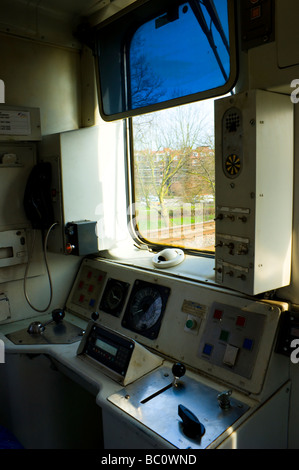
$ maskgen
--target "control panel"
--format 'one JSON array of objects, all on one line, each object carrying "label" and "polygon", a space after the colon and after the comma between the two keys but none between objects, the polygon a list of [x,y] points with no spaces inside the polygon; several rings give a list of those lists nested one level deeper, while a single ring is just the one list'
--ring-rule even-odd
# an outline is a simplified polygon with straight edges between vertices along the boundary
[{"label": "control panel", "polygon": [[90,328],[90,333],[85,340],[83,350],[81,345],[80,350],[92,357],[102,364],[105,365],[118,374],[123,376],[125,375],[131,358],[134,347],[134,342],[128,338],[122,337],[110,331],[106,330],[95,324],[92,324]]},{"label": "control panel", "polygon": [[[247,294],[254,295],[290,284],[290,274],[292,222],[292,201],[293,161],[293,106],[288,96],[259,90],[250,91],[215,101],[216,215],[215,271],[217,283]],[[279,224],[276,216],[279,212]]]},{"label": "control panel", "polygon": [[78,275],[72,290],[71,297],[71,303],[75,305],[76,313],[85,319],[90,319],[90,313],[91,313],[98,309],[100,297],[105,283],[106,273],[89,265],[85,262],[81,268],[79,275]]},{"label": "control panel", "polygon": [[[108,260],[84,259],[65,306],[68,311],[89,321],[89,327],[77,352],[82,358],[86,357],[102,367],[105,372],[124,384],[143,374],[142,369],[138,369],[138,364],[151,371],[155,366],[157,358],[161,360],[166,357],[181,362],[185,365],[238,389],[258,396],[262,391],[282,308],[286,307],[226,292],[214,286],[206,286],[193,281],[170,276],[162,272],[145,270]],[[278,382],[284,381],[284,372],[276,375]]]},{"label": "control panel", "polygon": [[230,370],[243,377],[250,379],[252,375],[264,330],[265,316],[260,314],[251,312],[249,313],[243,312],[236,308],[221,304],[216,303],[212,305],[211,311],[206,324],[205,331],[200,342],[198,354],[205,360],[220,367]]},{"label": "control panel", "polygon": [[162,364],[162,359],[151,352],[132,339],[91,321],[88,325],[86,332],[81,341],[76,354],[83,359],[90,358],[99,366],[104,373],[123,385],[129,384]]}]

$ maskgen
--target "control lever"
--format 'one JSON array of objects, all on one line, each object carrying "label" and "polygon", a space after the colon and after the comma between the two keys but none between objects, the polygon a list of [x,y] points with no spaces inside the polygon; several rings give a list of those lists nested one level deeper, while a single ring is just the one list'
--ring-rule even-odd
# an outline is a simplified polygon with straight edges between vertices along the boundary
[{"label": "control lever", "polygon": [[219,405],[222,409],[229,409],[231,406],[230,401],[230,397],[232,393],[232,390],[227,390],[229,391],[222,392],[219,394],[218,394],[217,398]]},{"label": "control lever", "polygon": [[205,433],[205,428],[204,426],[192,412],[187,408],[181,404],[179,405],[178,406],[178,413],[181,418],[182,418],[183,424],[183,431],[186,436],[191,438],[200,437]]},{"label": "control lever", "polygon": [[64,317],[65,315],[64,311],[61,309],[54,309],[52,312],[52,318],[43,324],[41,322],[37,321],[31,323],[28,328],[27,332],[30,334],[41,334],[45,330],[46,326],[53,322],[53,321],[58,324]]},{"label": "control lever", "polygon": [[91,315],[92,320],[95,322],[97,321],[99,317],[99,313],[95,311],[95,313],[94,311]]},{"label": "control lever", "polygon": [[180,378],[185,374],[186,370],[184,364],[180,363],[175,363],[172,368],[172,372],[174,376],[174,378],[172,384],[175,388],[176,387],[178,386],[179,378]]}]

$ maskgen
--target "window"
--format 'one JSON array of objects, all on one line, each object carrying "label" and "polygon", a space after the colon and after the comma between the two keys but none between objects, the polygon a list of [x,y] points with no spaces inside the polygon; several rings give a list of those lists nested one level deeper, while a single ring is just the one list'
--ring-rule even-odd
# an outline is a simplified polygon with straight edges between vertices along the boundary
[{"label": "window", "polygon": [[138,115],[226,94],[233,88],[236,78],[236,55],[234,21],[235,0],[149,0],[134,3],[110,21],[100,24],[95,30],[98,92],[100,112],[103,119],[109,121]]},{"label": "window", "polygon": [[188,249],[213,252],[215,243],[215,179],[214,154],[213,99],[204,102],[194,103],[133,118],[133,163],[133,190],[135,203],[133,207],[133,223],[137,237],[150,245],[174,246]]},{"label": "window", "polygon": [[174,1],[174,6],[165,13],[141,25],[133,35],[129,48],[129,59],[128,63],[129,75],[129,107],[133,109],[168,101],[177,96],[186,96],[218,87],[226,84],[230,74],[230,58],[228,36],[227,2],[222,0],[206,1],[193,0],[178,6]]},{"label": "window", "polygon": [[97,45],[97,78],[100,113],[105,122],[123,118],[130,118],[132,143],[131,165],[130,169],[132,194],[130,213],[135,238],[150,245],[175,246],[212,253],[214,249],[215,190],[213,108],[209,100],[232,91],[237,75],[235,37],[235,0],[150,0],[137,2],[106,23],[100,25],[95,33]]}]

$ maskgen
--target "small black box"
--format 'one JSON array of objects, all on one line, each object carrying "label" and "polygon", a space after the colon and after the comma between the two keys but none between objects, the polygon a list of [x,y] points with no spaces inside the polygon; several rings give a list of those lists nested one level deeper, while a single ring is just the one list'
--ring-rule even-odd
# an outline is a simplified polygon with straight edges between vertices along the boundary
[{"label": "small black box", "polygon": [[98,253],[98,242],[96,230],[96,221],[91,221],[85,220],[83,221],[70,222],[66,224],[65,230],[67,237],[67,242],[66,251],[67,253],[79,256],[84,256],[89,254]]}]

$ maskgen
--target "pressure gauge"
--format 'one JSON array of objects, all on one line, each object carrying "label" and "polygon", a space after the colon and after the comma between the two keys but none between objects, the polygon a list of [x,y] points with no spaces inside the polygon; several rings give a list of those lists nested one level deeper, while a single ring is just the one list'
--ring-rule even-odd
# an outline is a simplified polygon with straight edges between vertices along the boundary
[{"label": "pressure gauge", "polygon": [[129,286],[129,283],[110,278],[107,282],[100,304],[100,310],[115,316],[119,316],[121,313],[126,299]]},{"label": "pressure gauge", "polygon": [[151,339],[157,338],[160,328],[162,319],[170,292],[170,288],[155,284],[139,280],[136,280],[132,290],[125,314],[122,322],[122,326]]}]

